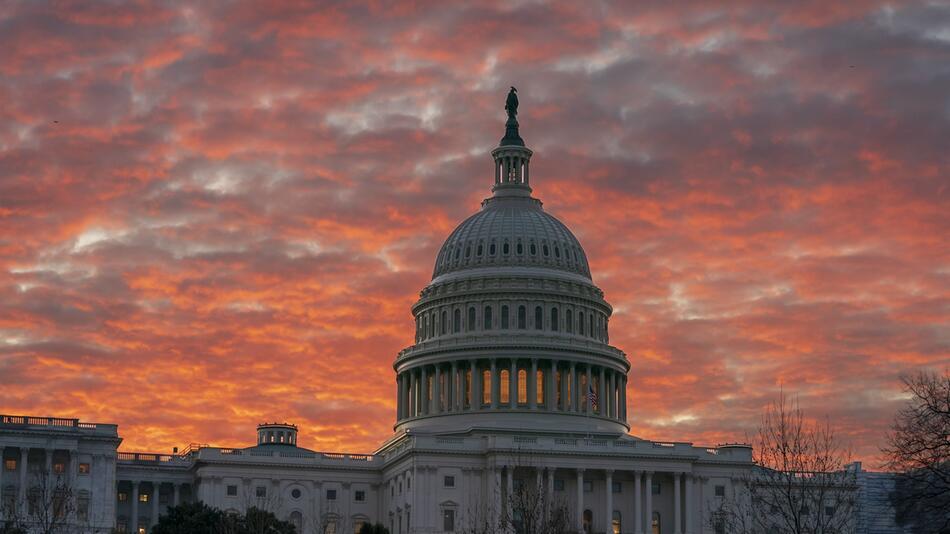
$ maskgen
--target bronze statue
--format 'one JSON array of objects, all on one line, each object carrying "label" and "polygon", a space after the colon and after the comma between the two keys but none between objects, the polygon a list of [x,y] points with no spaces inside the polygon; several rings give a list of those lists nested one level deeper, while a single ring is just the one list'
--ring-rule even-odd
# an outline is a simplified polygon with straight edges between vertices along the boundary
[{"label": "bronze statue", "polygon": [[508,93],[505,106],[509,119],[513,119],[517,117],[519,101],[518,103],[517,91],[515,87],[511,86],[509,93]]}]

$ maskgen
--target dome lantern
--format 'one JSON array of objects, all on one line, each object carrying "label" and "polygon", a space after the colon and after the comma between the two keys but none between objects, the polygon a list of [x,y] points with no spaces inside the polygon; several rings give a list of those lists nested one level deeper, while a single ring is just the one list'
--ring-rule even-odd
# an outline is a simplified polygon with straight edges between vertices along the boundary
[{"label": "dome lantern", "polygon": [[495,180],[492,190],[495,196],[530,196],[531,190],[529,183],[529,164],[532,153],[526,146],[519,133],[519,124],[517,120],[518,104],[516,89],[511,87],[505,106],[508,116],[505,135],[501,140],[498,147],[491,152],[495,166]]}]

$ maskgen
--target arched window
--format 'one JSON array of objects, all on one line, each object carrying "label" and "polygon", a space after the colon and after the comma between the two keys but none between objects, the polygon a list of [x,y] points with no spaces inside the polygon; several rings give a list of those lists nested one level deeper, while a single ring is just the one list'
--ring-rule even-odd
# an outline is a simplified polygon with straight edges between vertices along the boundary
[{"label": "arched window", "polygon": [[492,241],[489,247],[489,255],[494,256],[496,252],[496,246],[494,241]]},{"label": "arched window", "polygon": [[526,307],[522,305],[518,309],[518,329],[526,329]]},{"label": "arched window", "polygon": [[537,248],[535,243],[531,241],[530,246],[530,254],[532,255],[536,255],[537,253]]},{"label": "arched window", "polygon": [[295,511],[290,514],[290,523],[294,525],[295,529],[299,532],[302,532],[303,520],[301,512]]},{"label": "arched window", "polygon": [[458,334],[461,330],[461,315],[459,309],[455,309],[453,315],[453,332]]},{"label": "arched window", "polygon": [[652,534],[661,534],[661,520],[659,512],[653,512],[652,520],[651,524],[652,528]]},{"label": "arched window", "polygon": [[584,313],[579,311],[578,316],[578,334],[580,335],[584,335],[585,331],[584,325],[585,327]]},{"label": "arched window", "polygon": [[613,534],[621,534],[622,530],[622,517],[620,512],[615,510],[612,515],[613,515],[612,520],[612,530]]},{"label": "arched window", "polygon": [[574,328],[573,327],[573,314],[572,310],[568,309],[565,313],[565,324],[567,333],[573,333]]},{"label": "arched window", "polygon": [[492,306],[485,306],[484,310],[483,319],[484,330],[492,330]]},{"label": "arched window", "polygon": [[549,256],[549,249],[547,244],[545,242],[542,246],[542,250],[543,254],[545,257]]},{"label": "arched window", "polygon": [[559,331],[559,324],[558,309],[552,306],[550,315],[551,323],[551,331]]},{"label": "arched window", "polygon": [[500,373],[499,381],[500,397],[500,401],[502,404],[506,404],[510,402],[510,397],[509,393],[510,391],[509,370],[503,369]]},{"label": "arched window", "polygon": [[592,530],[592,523],[593,523],[591,510],[587,509],[583,511],[583,531],[588,534],[590,534]]},{"label": "arched window", "polygon": [[471,256],[471,245],[468,245],[466,248],[465,257],[468,258]]},{"label": "arched window", "polygon": [[430,338],[435,336],[435,331],[436,315],[434,311],[430,316],[429,329],[429,336]]},{"label": "arched window", "polygon": [[447,312],[443,310],[441,313],[440,327],[440,331],[443,336],[447,333]]},{"label": "arched window", "polygon": [[535,310],[535,330],[539,330],[543,329],[543,310],[541,306],[537,306]]},{"label": "arched window", "polygon": [[468,331],[471,332],[475,331],[476,327],[476,312],[474,307],[470,307],[468,311]]},{"label": "arched window", "polygon": [[509,329],[509,307],[506,305],[502,305],[501,310],[501,329]]},{"label": "arched window", "polygon": [[476,251],[477,256],[481,257],[483,253],[483,244],[481,243],[479,243],[477,247],[477,253]]},{"label": "arched window", "polygon": [[484,370],[482,378],[482,404],[491,404],[491,374],[490,370]]},{"label": "arched window", "polygon": [[518,369],[518,382],[517,386],[518,392],[518,404],[527,404],[528,401],[527,396],[527,374],[525,369]]},{"label": "arched window", "polygon": [[503,245],[502,251],[504,255],[508,255],[510,251],[509,244],[506,240]]},{"label": "arched window", "polygon": [[519,255],[523,254],[523,245],[521,241],[518,241],[517,245],[516,250]]},{"label": "arched window", "polygon": [[424,318],[423,322],[423,326],[422,337],[424,340],[426,338],[426,334],[428,330],[429,326],[429,318],[427,314]]},{"label": "arched window", "polygon": [[589,313],[589,328],[588,332],[591,337],[595,337],[594,322],[594,316],[592,312],[590,315]]},{"label": "arched window", "polygon": [[555,256],[556,258],[560,258],[560,250],[558,246],[555,246],[554,249]]}]

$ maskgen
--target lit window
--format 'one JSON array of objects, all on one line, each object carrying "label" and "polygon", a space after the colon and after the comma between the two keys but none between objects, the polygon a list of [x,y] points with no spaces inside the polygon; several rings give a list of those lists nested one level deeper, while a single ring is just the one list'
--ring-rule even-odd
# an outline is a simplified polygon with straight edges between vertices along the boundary
[{"label": "lit window", "polygon": [[337,494],[336,490],[334,489],[328,489],[326,492],[326,496],[327,500],[336,500]]},{"label": "lit window", "polygon": [[518,382],[517,386],[518,390],[518,403],[523,404],[527,404],[527,377],[525,369],[519,369],[517,375]]},{"label": "lit window", "polygon": [[509,370],[503,370],[498,374],[500,374],[500,378],[499,382],[500,386],[500,403],[509,403],[510,399],[509,395],[510,389]]},{"label": "lit window", "polygon": [[145,503],[149,502],[150,498],[150,494],[146,493],[140,493],[138,498],[139,502]]},{"label": "lit window", "polygon": [[17,460],[13,459],[6,459],[4,462],[4,468],[8,471],[15,471],[17,467]]},{"label": "lit window", "polygon": [[361,490],[358,490],[354,492],[354,500],[358,502],[362,502],[366,500],[366,495],[365,491]]},{"label": "lit window", "polygon": [[79,463],[78,466],[78,473],[81,474],[89,474],[90,472],[90,464],[88,463]]},{"label": "lit window", "polygon": [[444,487],[449,488],[454,488],[455,486],[455,477],[453,476],[444,476]]},{"label": "lit window", "polygon": [[126,502],[128,499],[128,494],[125,492],[118,492],[117,495],[117,500],[120,502]]},{"label": "lit window", "polygon": [[622,524],[622,519],[620,511],[613,511],[612,518],[612,534],[621,534],[622,530],[621,528]]},{"label": "lit window", "polygon": [[53,464],[53,472],[59,474],[61,474],[65,472],[65,464],[61,462],[58,462]]}]

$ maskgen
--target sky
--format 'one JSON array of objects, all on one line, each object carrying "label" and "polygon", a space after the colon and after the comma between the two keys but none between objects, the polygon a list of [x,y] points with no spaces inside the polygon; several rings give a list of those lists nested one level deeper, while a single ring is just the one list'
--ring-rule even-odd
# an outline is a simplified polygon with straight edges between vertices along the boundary
[{"label": "sky", "polygon": [[395,411],[394,357],[414,339],[410,307],[429,280],[441,241],[489,195],[494,173],[489,153],[504,133],[504,101],[509,85],[519,88],[521,134],[533,151],[531,185],[547,211],[569,225],[585,248],[595,281],[614,308],[610,341],[629,357],[628,414],[634,436],[709,445],[750,439],[766,406],[782,392],[797,399],[808,417],[830,422],[857,458],[875,465],[893,414],[905,401],[900,375],[950,364],[950,4],[918,2],[769,2],[733,2],[369,2],[2,2],[0,8],[0,413],[62,416],[118,424],[124,451],[166,452],[193,442],[224,446],[251,446],[258,422],[280,420],[300,425],[300,445],[320,451],[370,452],[391,434]]}]

